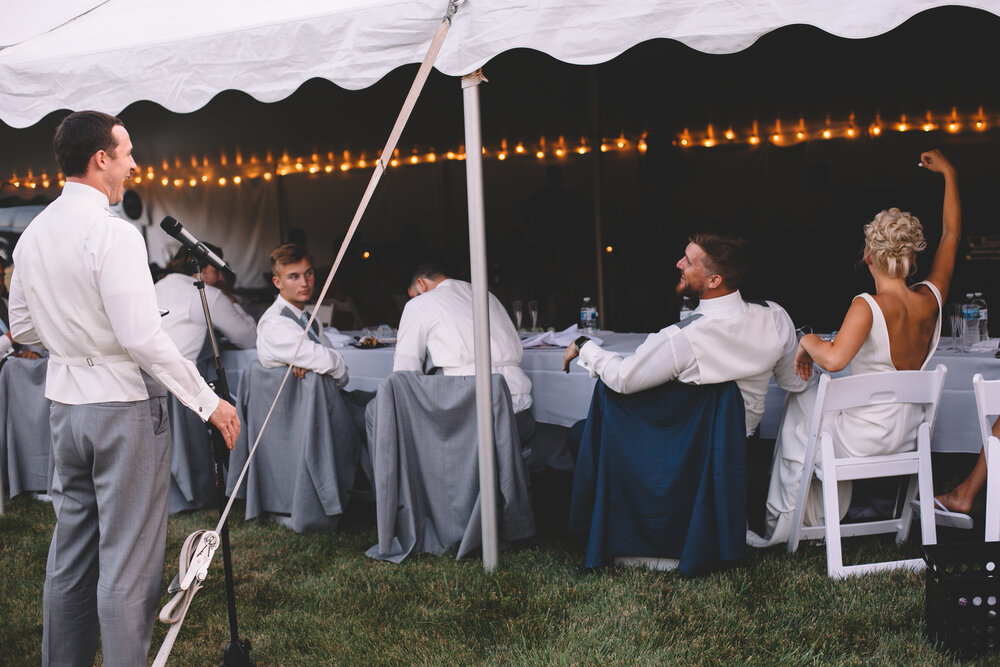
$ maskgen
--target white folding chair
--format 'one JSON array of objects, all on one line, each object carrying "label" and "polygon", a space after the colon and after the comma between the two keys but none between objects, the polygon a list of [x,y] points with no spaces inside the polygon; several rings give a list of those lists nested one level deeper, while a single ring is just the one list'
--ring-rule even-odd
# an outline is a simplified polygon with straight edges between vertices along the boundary
[{"label": "white folding chair", "polygon": [[973,377],[973,384],[976,400],[982,439],[987,461],[985,541],[1000,541],[1000,439],[992,435],[992,425],[1000,414],[1000,380],[985,381],[980,373]]},{"label": "white folding chair", "polygon": [[[930,447],[931,435],[947,369],[939,364],[934,371],[905,371],[865,374],[833,379],[825,375],[820,379],[792,530],[788,545],[788,552],[796,551],[800,539],[825,539],[829,577],[838,578],[869,572],[902,568],[923,569],[923,558],[844,566],[840,541],[842,537],[895,532],[897,545],[907,540],[913,510],[910,503],[919,489],[922,538],[924,544],[936,544]],[[836,458],[832,438],[823,420],[847,409],[884,404],[922,404],[926,406],[924,421],[918,426],[916,447],[913,451],[864,457]],[[900,518],[841,525],[837,481],[895,476],[914,475],[910,482]],[[822,483],[825,526],[801,526],[810,486],[815,475]],[[818,448],[819,464],[815,465]]]}]

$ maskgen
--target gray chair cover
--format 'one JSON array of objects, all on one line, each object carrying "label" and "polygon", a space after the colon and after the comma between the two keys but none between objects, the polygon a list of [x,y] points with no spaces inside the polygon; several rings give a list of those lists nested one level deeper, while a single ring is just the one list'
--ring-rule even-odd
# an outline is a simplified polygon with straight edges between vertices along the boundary
[{"label": "gray chair cover", "polygon": [[[291,527],[297,532],[334,529],[346,506],[353,483],[361,445],[360,434],[332,377],[309,372],[302,381],[291,375],[283,391],[237,497],[246,499],[246,520],[270,513],[290,515]],[[285,373],[286,368],[265,369],[257,360],[243,371],[239,386],[237,405],[242,423],[240,436],[230,458],[227,492],[231,494]]]},{"label": "gray chair cover", "polygon": [[171,479],[168,509],[169,514],[215,506],[217,502],[214,462],[211,440],[207,425],[191,410],[186,407],[172,394],[168,394],[167,400],[171,434]]},{"label": "gray chair cover", "polygon": [[[458,559],[481,546],[481,531],[477,433],[475,413],[475,378],[395,372],[380,384],[370,416],[368,440],[373,460],[377,515],[378,543],[366,552],[369,557],[398,563],[413,553],[442,553],[457,548]],[[528,473],[521,451],[509,390],[502,376],[492,375],[492,382],[500,538],[509,541],[530,537],[536,533],[528,489]]]},{"label": "gray chair cover", "polygon": [[49,421],[50,401],[44,397],[47,358],[34,360],[11,357],[3,365],[0,375],[0,463],[5,469],[0,474],[6,474],[6,487],[11,498],[26,492],[48,493],[51,489],[54,467],[51,457],[51,437]]}]

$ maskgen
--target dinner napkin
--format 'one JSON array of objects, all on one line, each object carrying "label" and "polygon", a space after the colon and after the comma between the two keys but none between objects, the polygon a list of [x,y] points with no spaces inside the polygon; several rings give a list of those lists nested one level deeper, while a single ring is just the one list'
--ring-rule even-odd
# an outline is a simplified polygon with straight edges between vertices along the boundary
[{"label": "dinner napkin", "polygon": [[[578,325],[574,325],[560,332],[555,332],[549,331],[534,335],[522,341],[522,348],[536,347],[546,345],[566,347],[583,334],[579,329]],[[603,344],[602,339],[590,334],[586,334],[590,339],[599,345]]]},{"label": "dinner napkin", "polygon": [[345,334],[341,334],[335,327],[328,327],[324,329],[324,334],[331,343],[334,348],[342,348],[348,346],[355,341],[354,337]]}]

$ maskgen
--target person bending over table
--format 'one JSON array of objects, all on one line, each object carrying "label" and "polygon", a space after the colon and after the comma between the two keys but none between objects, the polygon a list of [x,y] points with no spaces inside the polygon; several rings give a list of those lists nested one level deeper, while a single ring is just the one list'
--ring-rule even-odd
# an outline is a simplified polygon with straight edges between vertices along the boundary
[{"label": "person bending over table", "polygon": [[[399,324],[392,371],[434,372],[437,368],[445,375],[470,376],[475,374],[474,353],[472,287],[468,282],[452,278],[443,262],[429,259],[421,261],[415,266],[408,289],[409,300],[404,308]],[[520,366],[523,351],[518,333],[505,309],[493,294],[489,294],[489,311],[492,372],[503,375],[508,385],[517,422],[519,439],[524,444],[534,434],[535,424],[531,411],[531,382]]]},{"label": "person bending over table", "polygon": [[[939,151],[921,153],[920,163],[926,170],[943,174],[945,186],[942,236],[927,280],[908,286],[907,279],[916,269],[916,255],[927,247],[919,219],[894,207],[879,213],[865,227],[864,261],[875,281],[876,295],[860,294],[854,298],[834,341],[824,341],[814,334],[802,336],[796,356],[796,372],[804,379],[811,379],[813,364],[832,373],[850,366],[852,374],[924,369],[935,350],[940,334],[942,298],[948,294],[961,232],[961,218],[956,171]],[[760,548],[787,541],[791,530],[818,383],[813,381],[808,390],[789,399],[776,444],[766,508],[765,536],[748,531],[748,544]],[[840,457],[891,454],[911,447],[924,411],[917,405],[864,406],[839,413],[831,425],[835,453]],[[803,519],[806,526],[821,525],[823,520],[822,490],[812,484]],[[840,516],[845,515],[850,504],[850,482],[840,482]]]},{"label": "person bending over table", "polygon": [[[192,257],[187,247],[181,246],[167,267],[170,272],[154,285],[159,307],[169,311],[162,319],[163,328],[186,358],[196,362],[212,355],[208,345],[208,333],[203,306],[198,289],[193,285],[197,275],[192,273]],[[228,290],[222,273],[209,264],[201,267],[201,278],[205,285],[205,295],[208,302],[214,328],[239,349],[253,348],[256,343],[256,323],[235,300]],[[221,249],[211,244],[205,244],[220,257],[224,256]]]},{"label": "person bending over table", "polygon": [[605,350],[583,335],[569,345],[564,356],[563,370],[567,372],[573,359],[616,393],[632,394],[675,380],[689,384],[716,384],[735,380],[745,402],[745,425],[748,438],[755,434],[763,415],[768,384],[772,373],[778,386],[792,393],[805,389],[806,380],[795,375],[794,362],[797,343],[794,324],[784,309],[773,301],[749,302],[744,300],[738,288],[745,274],[749,256],[746,240],[734,234],[705,232],[693,235],[677,265],[682,274],[674,290],[678,295],[698,298],[700,302],[692,316],[651,335],[628,357]]},{"label": "person bending over table", "polygon": [[[273,284],[280,291],[274,302],[262,316],[257,326],[257,350],[259,362],[266,368],[276,368],[291,365],[302,334],[311,315],[305,308],[313,294],[315,280],[311,257],[307,249],[302,245],[287,243],[275,249],[270,256]],[[365,431],[363,407],[373,398],[374,393],[358,391],[350,392],[342,391],[349,381],[348,369],[343,359],[323,332],[319,321],[315,319],[294,360],[293,374],[301,380],[309,371],[333,377],[344,398],[356,426],[364,438]]]}]

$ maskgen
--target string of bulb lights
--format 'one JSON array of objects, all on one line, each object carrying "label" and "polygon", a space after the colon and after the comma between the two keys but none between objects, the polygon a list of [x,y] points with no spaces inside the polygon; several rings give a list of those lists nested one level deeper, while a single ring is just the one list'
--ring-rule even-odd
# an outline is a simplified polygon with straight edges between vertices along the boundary
[{"label": "string of bulb lights", "polygon": [[[779,118],[762,133],[756,120],[746,129],[738,131],[731,126],[719,133],[711,123],[703,131],[693,132],[686,128],[673,139],[673,145],[688,149],[744,144],[756,146],[766,141],[775,146],[787,146],[809,141],[841,139],[851,140],[866,137],[876,139],[886,133],[941,130],[953,134],[964,132],[983,132],[991,127],[1000,126],[1000,117],[985,116],[981,106],[975,114],[960,116],[954,108],[948,116],[934,117],[929,111],[919,120],[902,115],[895,121],[884,121],[878,114],[870,123],[858,124],[853,113],[846,119],[836,122],[827,117],[824,122],[807,124],[801,117],[793,126],[783,126]],[[271,179],[292,174],[329,174],[374,168],[380,151],[354,153],[346,150],[292,158],[286,153],[275,159],[270,151],[262,159],[253,154],[246,160],[238,150],[232,160],[223,153],[215,164],[207,157],[163,159],[159,165],[143,164],[132,180],[135,184],[156,183],[164,187],[238,186],[251,179]],[[570,143],[561,136],[555,141],[549,141],[543,136],[536,142],[521,141],[511,144],[504,138],[498,146],[482,147],[483,158],[501,160],[534,158],[541,161],[556,161],[590,153],[595,149],[586,138]],[[464,145],[456,149],[443,152],[413,148],[408,155],[396,149],[387,168],[466,159]],[[51,178],[44,172],[37,176],[28,168],[21,177],[16,171],[4,183],[18,190],[48,189],[66,183],[61,173]],[[615,138],[602,140],[597,149],[604,153],[639,152],[648,151],[647,134],[629,135],[623,133]]]}]

